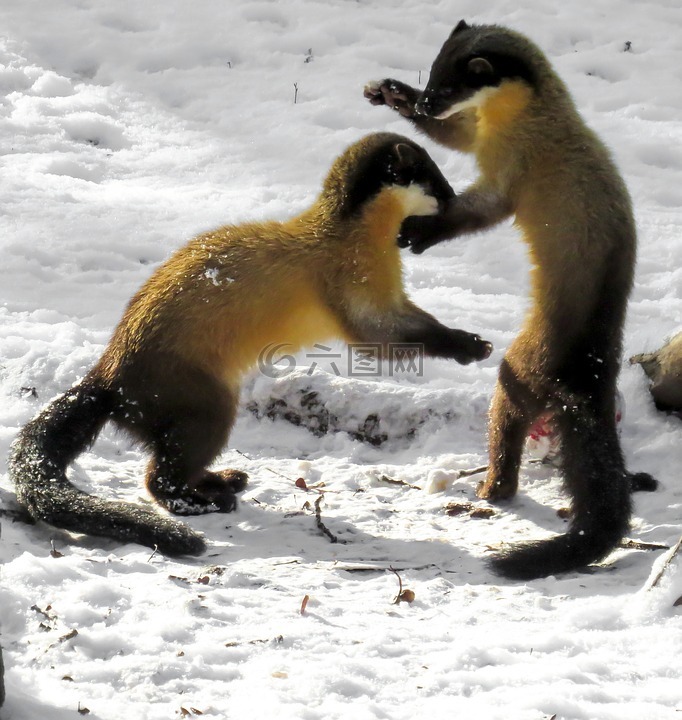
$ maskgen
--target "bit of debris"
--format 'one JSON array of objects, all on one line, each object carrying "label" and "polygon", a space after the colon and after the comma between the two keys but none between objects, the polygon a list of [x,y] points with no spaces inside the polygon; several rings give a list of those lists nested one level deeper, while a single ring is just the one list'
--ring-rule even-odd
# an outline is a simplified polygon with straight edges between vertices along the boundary
[{"label": "bit of debris", "polygon": [[415,595],[414,591],[407,589],[403,589],[402,579],[397,571],[391,566],[389,566],[389,570],[395,574],[398,580],[399,584],[399,588],[398,593],[392,602],[393,605],[398,605],[402,602],[412,603],[415,599]]},{"label": "bit of debris", "polygon": [[488,519],[492,517],[496,514],[494,509],[489,507],[475,507],[470,513],[470,517],[476,519]]},{"label": "bit of debris", "polygon": [[669,550],[671,546],[657,543],[649,543],[628,539],[624,539],[619,543],[619,547],[626,549],[647,550]]},{"label": "bit of debris", "polygon": [[59,552],[55,547],[55,544],[53,539],[51,539],[50,542],[51,547],[50,556],[54,558],[59,558],[64,557],[63,553]]},{"label": "bit of debris", "polygon": [[333,534],[323,523],[321,517],[321,503],[323,499],[323,495],[321,493],[314,504],[315,510],[316,523],[321,532],[329,538],[331,543],[335,543],[339,542],[338,537]]},{"label": "bit of debris", "polygon": [[191,581],[187,578],[179,576],[174,575],[170,574],[172,575],[168,575],[168,579],[172,581],[176,584],[183,585],[191,585]]},{"label": "bit of debris", "polygon": [[682,547],[682,537],[681,537],[669,553],[662,565],[662,566],[657,574],[648,586],[646,590],[651,590],[657,586],[663,577]]},{"label": "bit of debris", "polygon": [[444,507],[445,513],[449,516],[456,516],[465,513],[469,513],[473,508],[472,503],[468,502],[450,502]]},{"label": "bit of debris", "polygon": [[237,647],[243,645],[249,645],[266,644],[270,643],[279,644],[283,643],[284,639],[282,635],[279,635],[274,638],[270,639],[256,639],[248,641],[232,641],[225,643],[225,647]]},{"label": "bit of debris", "polygon": [[78,634],[78,630],[74,628],[67,633],[63,635],[58,638],[58,642],[64,642],[77,636]]},{"label": "bit of debris", "polygon": [[469,502],[450,502],[444,507],[445,513],[449,516],[455,516],[463,514],[468,514],[470,518],[479,519],[488,519],[492,517],[496,514],[494,508],[477,506]]},{"label": "bit of debris", "polygon": [[399,479],[395,479],[390,477],[386,475],[381,475],[376,479],[380,482],[395,485],[407,487],[411,489],[421,490],[422,488],[418,486],[411,484]]},{"label": "bit of debris", "polygon": [[192,715],[203,715],[204,713],[196,708],[192,707],[186,708],[181,705],[180,710],[181,717],[188,717]]},{"label": "bit of debris", "polygon": [[488,471],[488,465],[483,465],[485,466],[481,466],[474,468],[461,470],[457,472],[457,477],[460,478],[467,477],[482,473]]}]

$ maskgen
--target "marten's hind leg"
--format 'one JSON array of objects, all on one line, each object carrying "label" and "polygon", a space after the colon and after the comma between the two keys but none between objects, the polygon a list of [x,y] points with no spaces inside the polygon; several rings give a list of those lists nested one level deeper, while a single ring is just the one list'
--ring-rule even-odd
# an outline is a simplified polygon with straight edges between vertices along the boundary
[{"label": "marten's hind leg", "polygon": [[237,401],[236,394],[210,375],[170,357],[166,362],[167,372],[162,383],[155,369],[146,376],[144,367],[132,377],[126,377],[126,396],[129,401],[114,420],[130,431],[146,445],[152,456],[146,474],[146,486],[152,496],[160,505],[174,514],[187,515],[233,511],[237,504],[236,493],[244,489],[248,475],[237,470],[212,471],[207,469],[218,455],[226,443],[235,418]]},{"label": "marten's hind leg", "polygon": [[177,515],[192,515],[213,512],[230,512],[237,507],[236,494],[245,488],[247,481],[247,474],[237,470],[210,471],[206,469],[219,453],[225,443],[231,424],[231,418],[219,418],[209,412],[198,417],[196,413],[179,417],[172,427],[165,429],[154,442],[153,453],[146,475],[146,485],[150,493],[161,506]]},{"label": "marten's hind leg", "polygon": [[489,433],[489,466],[486,479],[480,483],[477,489],[478,497],[492,501],[509,499],[516,494],[518,487],[518,475],[524,444],[530,425],[544,407],[544,399],[540,397],[514,372],[508,360],[504,359],[501,365],[498,380],[490,410]]}]

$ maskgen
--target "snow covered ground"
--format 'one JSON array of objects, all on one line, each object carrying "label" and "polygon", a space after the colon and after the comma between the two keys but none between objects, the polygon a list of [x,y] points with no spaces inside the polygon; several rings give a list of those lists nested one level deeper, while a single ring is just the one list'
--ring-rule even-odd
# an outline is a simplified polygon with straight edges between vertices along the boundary
[{"label": "snow covered ground", "polygon": [[[257,374],[244,390],[244,407],[310,386],[331,404],[342,426],[376,413],[390,439],[377,447],[339,432],[318,437],[301,427],[242,411],[224,460],[251,473],[251,483],[236,514],[190,519],[211,543],[207,556],[178,563],[147,550],[2,519],[0,611],[8,700],[0,715],[9,720],[60,720],[84,714],[103,720],[187,717],[388,720],[423,718],[655,720],[681,717],[682,694],[682,570],[678,556],[651,588],[665,552],[621,548],[596,569],[523,584],[499,581],[483,564],[492,546],[563,530],[556,510],[565,504],[556,470],[524,465],[521,493],[488,519],[445,513],[447,503],[473,501],[476,478],[457,479],[457,471],[485,463],[485,414],[501,356],[518,329],[526,306],[528,262],[512,226],[404,258],[411,296],[447,324],[479,332],[496,345],[491,359],[472,367],[427,360],[422,377],[337,378],[329,362],[301,357],[298,371],[277,381]],[[14,507],[4,459],[17,430],[46,402],[82,376],[98,357],[127,300],[157,264],[196,232],[227,222],[291,216],[311,203],[334,156],[367,132],[388,129],[410,135],[407,123],[362,99],[364,82],[390,75],[422,86],[436,52],[458,19],[507,24],[529,35],[545,49],[570,87],[584,116],[612,148],[633,195],[640,232],[639,265],[625,335],[625,356],[655,348],[682,326],[682,11],[679,0],[593,0],[589,3],[495,0],[483,5],[477,0],[260,0],[110,0],[0,0],[0,268],[0,498],[6,511]],[[624,364],[619,384],[627,405],[621,435],[629,466],[658,476],[660,492],[636,496],[632,539],[673,546],[682,532],[682,425],[652,409],[641,369]],[[73,470],[79,486],[98,494],[143,502],[143,454],[109,429]],[[474,177],[473,163],[421,139],[458,190]],[[434,412],[412,438],[406,431],[416,408]],[[321,521],[340,541],[334,544],[316,526],[315,505],[321,488]],[[415,601],[394,604],[400,579]]]}]

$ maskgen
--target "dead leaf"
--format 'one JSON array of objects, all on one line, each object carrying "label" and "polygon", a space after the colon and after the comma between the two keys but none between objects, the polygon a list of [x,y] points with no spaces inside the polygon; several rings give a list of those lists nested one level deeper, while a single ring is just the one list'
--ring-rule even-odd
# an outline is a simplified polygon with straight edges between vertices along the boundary
[{"label": "dead leaf", "polygon": [[682,606],[682,596],[680,596],[673,604],[674,607],[677,607]]},{"label": "dead leaf", "polygon": [[59,558],[64,557],[63,553],[60,552],[56,550],[55,545],[53,540],[50,540],[51,547],[50,556],[54,558]]},{"label": "dead leaf", "polygon": [[445,511],[448,516],[456,516],[465,513],[471,512],[473,507],[471,503],[467,502],[450,502],[444,507]]},{"label": "dead leaf", "polygon": [[572,512],[571,508],[565,507],[562,508],[559,508],[556,512],[557,516],[562,519],[568,519],[572,516]]},{"label": "dead leaf", "polygon": [[487,519],[495,515],[495,511],[493,508],[485,507],[477,507],[471,503],[466,501],[464,502],[450,502],[445,507],[445,513],[449,516],[457,516],[463,514],[469,514],[470,518],[481,519]]},{"label": "dead leaf", "polygon": [[304,616],[305,612],[309,599],[310,599],[308,594],[306,594],[303,599],[301,605],[300,610],[300,614]]},{"label": "dead leaf", "polygon": [[62,680],[65,681],[74,682],[74,680],[71,676],[67,675],[66,675],[62,677]]},{"label": "dead leaf", "polygon": [[84,715],[90,714],[90,710],[86,707],[81,707],[80,703],[79,701],[77,710],[79,714]]},{"label": "dead leaf", "polygon": [[406,602],[411,603],[415,598],[415,593],[411,590],[407,589],[403,589],[402,579],[397,571],[391,566],[389,566],[389,571],[393,572],[396,576],[399,583],[399,587],[397,596],[393,599],[393,604],[397,605],[401,602]]},{"label": "dead leaf", "polygon": [[274,678],[283,679],[287,679],[288,677],[288,673],[280,671],[275,671],[270,675]]},{"label": "dead leaf", "polygon": [[479,507],[473,509],[470,514],[470,518],[481,519],[489,519],[495,515],[495,511],[493,508],[485,507]]},{"label": "dead leaf", "polygon": [[51,605],[49,605],[43,610],[36,605],[32,605],[31,609],[40,614],[44,616],[47,620],[52,621],[56,619],[56,616],[48,614],[51,609]]},{"label": "dead leaf", "polygon": [[187,578],[179,576],[173,575],[168,575],[168,579],[169,579],[175,583],[178,584],[190,585],[191,581]]},{"label": "dead leaf", "polygon": [[308,490],[308,488],[305,479],[301,477],[298,477],[295,482],[295,486],[303,490]]},{"label": "dead leaf", "polygon": [[64,642],[77,636],[79,632],[75,628],[70,631],[64,635],[59,637],[58,641],[60,642]]},{"label": "dead leaf", "polygon": [[199,584],[208,585],[210,581],[210,579],[207,575],[198,578],[197,581]]}]

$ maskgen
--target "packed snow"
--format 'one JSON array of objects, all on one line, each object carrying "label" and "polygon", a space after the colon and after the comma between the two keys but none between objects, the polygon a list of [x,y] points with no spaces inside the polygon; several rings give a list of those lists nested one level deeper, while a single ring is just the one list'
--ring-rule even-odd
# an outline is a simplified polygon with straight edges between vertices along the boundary
[{"label": "packed snow", "polygon": [[[0,311],[0,497],[2,504],[0,618],[7,699],[0,716],[9,720],[61,720],[83,714],[102,720],[190,717],[319,720],[397,720],[431,717],[531,720],[630,720],[679,718],[682,711],[682,561],[674,549],[682,531],[682,424],[654,409],[641,368],[627,365],[629,355],[655,349],[682,327],[682,11],[679,0],[561,2],[370,0],[165,0],[100,2],[96,0],[0,0],[1,302]],[[296,355],[296,369],[277,377],[255,371],[244,388],[239,419],[220,464],[245,469],[251,478],[236,513],[187,519],[210,543],[205,557],[174,561],[148,549],[19,522],[4,459],[19,428],[49,400],[75,383],[97,360],[128,299],[159,263],[195,233],[226,223],[291,216],[311,204],[335,155],[368,132],[390,130],[411,136],[426,147],[458,191],[476,177],[473,162],[418,137],[396,114],[368,105],[361,92],[366,81],[392,76],[423,87],[437,50],[459,19],[508,25],[528,35],[548,53],[586,119],[611,148],[632,193],[639,229],[639,262],[627,321],[620,389],[626,406],[620,436],[629,466],[657,476],[659,492],[637,494],[630,539],[637,542],[585,571],[521,584],[492,576],[484,561],[499,544],[535,538],[566,528],[557,511],[566,505],[557,468],[527,461],[515,501],[494,507],[474,497],[478,476],[459,476],[486,463],[486,412],[502,354],[520,327],[528,299],[528,259],[512,224],[437,246],[420,257],[404,254],[406,284],[414,300],[450,326],[478,332],[496,346],[489,360],[471,366],[426,359],[422,372],[363,377],[349,371],[345,347],[331,343]],[[125,438],[108,429],[72,470],[79,487],[102,496],[148,503],[141,481],[146,457]],[[328,413],[327,427],[295,425],[273,410],[311,393]]]}]

